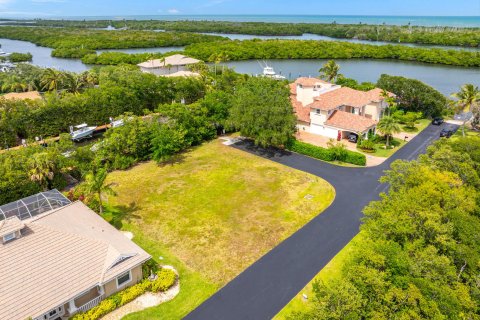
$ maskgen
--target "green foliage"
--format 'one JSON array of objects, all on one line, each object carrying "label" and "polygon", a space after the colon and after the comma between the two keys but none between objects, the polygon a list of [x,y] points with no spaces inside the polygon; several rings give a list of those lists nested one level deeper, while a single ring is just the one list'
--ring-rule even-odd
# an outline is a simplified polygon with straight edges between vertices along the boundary
[{"label": "green foliage", "polygon": [[[145,30],[161,30],[191,32],[199,32],[280,36],[285,35],[300,35],[305,33],[322,35],[335,38],[358,39],[376,41],[385,41],[399,43],[413,43],[452,46],[479,47],[480,43],[479,28],[463,28],[414,26],[408,25],[403,26],[387,25],[349,24],[343,24],[331,23],[327,24],[309,23],[284,23],[260,22],[201,21],[135,20],[101,20],[97,21],[87,20],[80,21],[64,20],[36,20],[36,25],[43,26],[89,28],[104,28],[111,25],[117,28],[122,28],[126,26],[130,29]],[[10,22],[21,25],[23,22]]]},{"label": "green foliage", "polygon": [[170,125],[159,125],[153,133],[151,142],[153,154],[152,155],[152,159],[158,162],[163,162],[170,159],[172,156],[185,148],[185,139],[186,131],[182,130]]},{"label": "green foliage", "polygon": [[417,112],[422,112],[424,116],[429,117],[440,116],[446,109],[448,105],[448,102],[444,95],[433,88],[417,80],[405,78],[400,76],[390,76],[383,73],[377,83],[377,86],[383,89],[393,93],[397,96],[398,107],[406,111]]},{"label": "green foliage", "polygon": [[145,279],[141,282],[127,288],[111,296],[100,302],[100,304],[84,313],[79,313],[70,318],[73,320],[96,320],[102,317],[120,307],[132,301],[143,294],[148,291],[155,292],[164,292],[174,285],[177,277],[174,271],[169,269],[160,269],[157,274],[157,279],[153,281]]},{"label": "green foliage", "polygon": [[384,116],[379,122],[376,128],[386,136],[386,146],[389,147],[390,137],[395,133],[399,133],[401,130],[397,120],[394,117],[390,116]]},{"label": "green foliage", "polygon": [[368,82],[363,82],[359,84],[355,79],[347,78],[343,76],[339,76],[335,82],[337,85],[341,85],[343,87],[348,87],[356,90],[365,91],[369,91],[376,88],[376,84]]},{"label": "green foliage", "polygon": [[369,140],[362,139],[362,140],[357,143],[357,147],[363,151],[369,152],[373,152],[376,150],[375,146],[375,142],[369,139]]},{"label": "green foliage", "polygon": [[23,62],[27,62],[32,61],[33,56],[29,53],[22,53],[12,52],[7,58],[10,62],[14,63]]},{"label": "green foliage", "polygon": [[480,52],[448,50],[433,48],[410,47],[399,45],[371,45],[345,42],[325,41],[290,40],[255,40],[211,42],[191,44],[185,48],[185,54],[206,61],[214,62],[210,59],[216,54],[223,52],[233,61],[259,59],[390,59],[430,63],[471,67],[480,67]]},{"label": "green foliage", "polygon": [[0,30],[0,37],[4,38],[29,41],[41,46],[49,47],[55,49],[52,53],[55,57],[70,58],[80,58],[98,49],[139,48],[182,46],[198,42],[215,41],[226,39],[221,37],[207,35],[187,33],[171,32],[137,31],[132,30],[112,31],[85,29],[65,28],[42,28],[20,27],[5,27]]},{"label": "green foliage", "polygon": [[296,118],[293,111],[289,97],[289,90],[284,83],[265,78],[251,78],[238,87],[233,98],[229,121],[233,127],[237,128],[244,136],[254,139],[255,144],[265,147],[270,146],[282,146],[292,139],[296,129]]},{"label": "green foliage", "polygon": [[342,157],[339,158],[339,151],[336,155],[332,149],[328,149],[316,146],[306,143],[294,140],[287,144],[286,148],[291,151],[325,161],[332,161],[336,160],[361,166],[366,166],[366,156],[360,153],[347,150],[341,150]]},{"label": "green foliage", "polygon": [[294,319],[477,319],[479,303],[478,276],[480,269],[480,239],[475,235],[480,225],[478,213],[479,179],[477,162],[480,156],[480,138],[461,138],[457,141],[439,141],[429,148],[426,155],[422,155],[418,161],[396,161],[381,180],[390,186],[388,194],[382,194],[380,200],[372,202],[364,209],[365,217],[361,227],[362,239],[352,250],[342,268],[340,276],[327,283],[315,283],[313,305],[307,312],[292,314]]},{"label": "green foliage", "polygon": [[162,292],[167,290],[175,283],[176,279],[176,275],[172,270],[168,269],[161,269],[157,274],[157,279],[152,282],[151,285],[151,291],[154,292]]},{"label": "green foliage", "polygon": [[335,62],[334,60],[330,60],[322,66],[323,67],[319,69],[320,77],[325,80],[329,82],[334,82],[338,77],[342,77],[344,76],[339,73],[340,68]]}]

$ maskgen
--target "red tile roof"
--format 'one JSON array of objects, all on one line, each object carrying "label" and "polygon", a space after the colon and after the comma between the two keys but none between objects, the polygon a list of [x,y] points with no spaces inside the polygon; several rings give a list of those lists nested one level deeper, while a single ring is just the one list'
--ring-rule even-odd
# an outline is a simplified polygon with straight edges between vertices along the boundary
[{"label": "red tile roof", "polygon": [[317,78],[303,77],[299,77],[295,82],[295,84],[300,84],[305,87],[312,87],[319,83],[324,84],[329,84],[329,83],[323,80]]},{"label": "red tile roof", "polygon": [[298,120],[305,122],[310,123],[310,108],[307,106],[303,106],[301,102],[297,101],[295,95],[291,95],[290,99]]},{"label": "red tile roof", "polygon": [[[366,92],[357,90],[347,87],[344,87],[325,93],[316,98],[316,99],[309,107],[322,110],[332,110],[344,105],[358,108],[366,105],[372,102],[376,102],[383,101],[384,99],[381,94],[382,90],[377,88]],[[392,95],[394,94],[388,93]]]},{"label": "red tile roof", "polygon": [[377,122],[371,119],[361,116],[346,112],[342,111],[336,110],[325,123],[325,125],[331,126],[342,129],[354,132],[364,132],[369,129],[375,126]]},{"label": "red tile roof", "polygon": [[297,93],[297,89],[296,91],[297,85],[295,83],[291,83],[290,85],[289,83],[290,93],[292,95],[296,95]]}]

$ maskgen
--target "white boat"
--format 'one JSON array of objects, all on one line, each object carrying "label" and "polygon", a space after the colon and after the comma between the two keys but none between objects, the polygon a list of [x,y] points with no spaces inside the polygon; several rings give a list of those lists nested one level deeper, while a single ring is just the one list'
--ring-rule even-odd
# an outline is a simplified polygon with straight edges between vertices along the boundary
[{"label": "white boat", "polygon": [[92,137],[94,130],[95,132],[96,127],[90,126],[90,127],[85,123],[83,123],[83,124],[75,126],[76,130],[74,130],[74,127],[70,127],[70,131],[71,139],[74,141],[80,141],[86,138]]},{"label": "white boat", "polygon": [[114,128],[120,127],[124,125],[124,121],[123,119],[115,120],[112,118],[110,118],[111,127]]},{"label": "white boat", "polygon": [[261,76],[269,78],[276,80],[284,80],[287,78],[283,76],[276,73],[272,66],[268,66],[267,62],[263,62],[264,65],[260,64],[263,68],[263,73]]}]

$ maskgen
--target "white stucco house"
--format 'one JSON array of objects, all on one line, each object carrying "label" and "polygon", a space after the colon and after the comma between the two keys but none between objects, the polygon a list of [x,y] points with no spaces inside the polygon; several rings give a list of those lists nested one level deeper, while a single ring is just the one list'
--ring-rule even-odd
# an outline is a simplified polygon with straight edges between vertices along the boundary
[{"label": "white stucco house", "polygon": [[200,76],[196,73],[188,71],[190,66],[198,63],[202,61],[196,59],[179,54],[175,54],[164,58],[165,59],[157,59],[151,60],[138,64],[142,72],[151,73],[160,76],[176,77],[175,76],[181,77]]},{"label": "white stucco house", "polygon": [[[367,139],[369,132],[374,134],[376,129],[376,125],[383,115],[385,110],[388,106],[382,94],[382,90],[378,88],[365,92],[329,83],[320,79],[314,78],[298,78],[295,82],[290,85],[291,101],[298,120],[297,124],[298,130],[320,135],[339,140],[346,138],[352,133],[362,135]],[[389,95],[394,96],[390,92]]]}]

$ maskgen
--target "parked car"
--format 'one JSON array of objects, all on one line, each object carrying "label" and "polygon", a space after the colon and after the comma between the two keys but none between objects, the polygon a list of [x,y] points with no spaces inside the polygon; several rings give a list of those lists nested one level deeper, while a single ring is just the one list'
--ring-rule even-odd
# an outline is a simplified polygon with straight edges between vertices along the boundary
[{"label": "parked car", "polygon": [[357,143],[358,139],[358,135],[353,133],[351,133],[348,137],[348,141],[353,143]]},{"label": "parked car", "polygon": [[456,130],[454,128],[448,127],[450,128],[445,128],[441,130],[440,135],[440,137],[450,138],[455,132]]},{"label": "parked car", "polygon": [[444,123],[444,119],[440,117],[437,117],[433,119],[432,122],[433,125],[440,125]]}]

